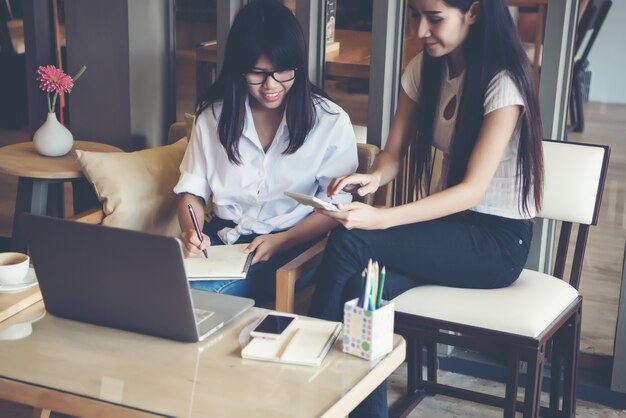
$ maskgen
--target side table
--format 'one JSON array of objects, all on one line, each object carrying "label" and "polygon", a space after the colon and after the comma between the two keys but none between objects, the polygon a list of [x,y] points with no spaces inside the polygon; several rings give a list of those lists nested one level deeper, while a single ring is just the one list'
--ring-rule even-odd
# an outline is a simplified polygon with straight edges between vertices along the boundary
[{"label": "side table", "polygon": [[18,177],[18,184],[11,242],[11,250],[23,252],[27,249],[19,227],[19,214],[26,213],[63,217],[64,196],[63,187],[64,182],[72,182],[75,211],[85,210],[89,207],[81,204],[81,195],[90,188],[83,176],[75,151],[76,149],[88,151],[107,152],[121,151],[118,147],[106,144],[84,141],[75,141],[72,149],[67,155],[60,157],[46,157],[38,154],[32,141],[29,141],[0,147],[0,173]]}]

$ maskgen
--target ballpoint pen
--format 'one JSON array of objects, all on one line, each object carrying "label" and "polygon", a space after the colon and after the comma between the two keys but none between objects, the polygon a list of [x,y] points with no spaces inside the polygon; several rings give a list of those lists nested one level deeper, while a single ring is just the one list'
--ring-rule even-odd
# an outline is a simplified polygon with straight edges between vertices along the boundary
[{"label": "ballpoint pen", "polygon": [[[195,212],[191,204],[187,205],[189,212],[190,216],[193,224],[193,226],[198,238],[201,243],[203,240],[203,235],[200,228],[196,217]],[[206,249],[206,248],[202,250],[206,258],[208,258],[208,253]]]}]

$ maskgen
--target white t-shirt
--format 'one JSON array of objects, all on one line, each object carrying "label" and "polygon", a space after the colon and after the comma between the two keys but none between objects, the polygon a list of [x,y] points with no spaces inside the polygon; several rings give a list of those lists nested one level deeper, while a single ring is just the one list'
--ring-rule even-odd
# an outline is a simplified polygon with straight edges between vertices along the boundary
[{"label": "white t-shirt", "polygon": [[[518,219],[531,218],[535,216],[534,201],[529,201],[530,217],[524,212],[520,195],[521,182],[517,180],[517,152],[520,138],[521,122],[520,118],[489,186],[479,204],[471,209],[478,212],[504,217]],[[445,188],[447,184],[447,176],[451,159],[451,143],[461,98],[464,77],[464,73],[450,80],[448,65],[444,65],[444,72],[439,102],[437,106],[435,122],[433,129],[433,146],[443,153],[442,170],[439,182],[435,190],[439,191]],[[516,105],[524,106],[524,101],[512,78],[504,70],[495,75],[488,85],[485,95],[483,109],[483,115],[507,106]],[[407,95],[416,102],[418,101],[421,75],[423,53],[420,53],[409,63],[402,77],[402,86]],[[453,115],[448,121],[444,116],[444,109],[456,94],[456,107]]]},{"label": "white t-shirt", "polygon": [[[317,120],[303,144],[294,154],[282,154],[288,145],[289,133],[285,116],[278,127],[275,138],[266,153],[263,149],[255,128],[248,100],[245,105],[245,122],[239,145],[241,164],[237,165],[230,162],[218,135],[218,122],[222,107],[221,101],[204,110],[198,117],[186,152],[180,167],[181,176],[173,191],[177,194],[187,192],[207,200],[212,196],[212,210],[217,217],[235,222],[238,227],[219,230],[219,237],[227,244],[235,243],[241,234],[264,234],[291,228],[311,213],[313,209],[299,203],[283,194],[286,190],[328,199],[326,192],[329,182],[334,178],[355,172],[358,163],[355,134],[348,116],[338,105],[319,97],[320,103],[316,104]],[[351,201],[351,194],[341,192],[334,202],[345,203]]]}]

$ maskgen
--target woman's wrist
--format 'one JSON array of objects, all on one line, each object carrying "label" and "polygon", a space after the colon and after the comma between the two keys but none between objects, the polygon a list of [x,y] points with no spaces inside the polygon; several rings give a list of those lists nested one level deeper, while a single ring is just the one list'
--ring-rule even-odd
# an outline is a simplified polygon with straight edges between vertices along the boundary
[{"label": "woman's wrist", "polygon": [[379,186],[380,188],[382,176],[380,172],[379,171],[375,171],[369,174],[374,178],[374,180],[377,184],[378,188]]},{"label": "woman's wrist", "polygon": [[389,208],[378,208],[378,212],[380,221],[379,229],[386,229],[392,227],[392,220],[391,216],[392,214]]}]

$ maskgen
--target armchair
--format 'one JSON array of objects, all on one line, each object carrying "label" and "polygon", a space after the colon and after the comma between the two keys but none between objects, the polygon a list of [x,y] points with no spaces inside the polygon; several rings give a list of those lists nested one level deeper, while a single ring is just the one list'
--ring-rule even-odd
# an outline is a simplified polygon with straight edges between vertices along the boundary
[{"label": "armchair", "polygon": [[[297,282],[312,274],[314,270],[321,262],[327,239],[325,238],[320,241],[277,270],[276,277],[276,311],[306,314],[311,297],[316,285],[311,283],[296,293]],[[369,144],[358,144],[358,173],[367,173],[371,167],[377,155],[380,151],[377,146]],[[387,185],[380,188],[375,194],[358,199],[367,204],[379,206],[389,206],[391,201],[391,186]]]},{"label": "armchair", "polygon": [[[316,256],[320,257],[327,239],[323,239],[288,263],[277,272],[276,309],[280,311],[293,312],[294,308],[294,300],[296,292],[296,280],[301,277],[295,272],[303,272],[306,266],[315,266]],[[371,166],[379,150],[377,146],[366,144],[357,144],[358,158],[359,163],[357,172],[366,172]],[[76,221],[97,224],[101,224],[105,218],[105,212],[101,206],[78,214],[71,218]],[[181,122],[172,124],[169,129],[168,140],[170,147],[174,146],[179,140],[187,135],[187,131],[191,126],[193,119],[189,119],[188,124]],[[366,196],[364,201],[369,204],[386,203],[390,198],[390,191],[386,188],[375,196]],[[298,300],[304,300],[310,292],[305,289],[302,293],[298,292]],[[150,168],[159,168],[154,164],[147,169],[139,171],[143,175],[149,175]],[[105,208],[114,198],[110,197],[104,199]],[[99,195],[102,197],[104,187],[100,185]],[[120,197],[114,199],[118,201],[126,194],[122,193]],[[129,227],[130,225],[124,224],[120,227]],[[99,184],[94,181],[97,190]],[[100,177],[109,177],[105,174]],[[116,209],[120,211],[119,204]],[[175,168],[179,166],[174,163]],[[101,165],[98,169],[102,170]]]}]

